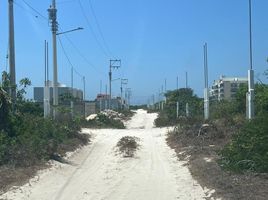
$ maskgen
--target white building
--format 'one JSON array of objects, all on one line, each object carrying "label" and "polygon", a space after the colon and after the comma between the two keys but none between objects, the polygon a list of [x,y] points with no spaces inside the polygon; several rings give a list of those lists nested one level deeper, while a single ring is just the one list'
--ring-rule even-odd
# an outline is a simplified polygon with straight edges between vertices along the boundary
[{"label": "white building", "polygon": [[230,100],[234,98],[240,86],[243,85],[248,84],[248,78],[244,77],[228,77],[221,75],[219,80],[214,80],[214,82],[210,90],[210,96],[211,100],[219,100],[217,101],[224,100]]}]

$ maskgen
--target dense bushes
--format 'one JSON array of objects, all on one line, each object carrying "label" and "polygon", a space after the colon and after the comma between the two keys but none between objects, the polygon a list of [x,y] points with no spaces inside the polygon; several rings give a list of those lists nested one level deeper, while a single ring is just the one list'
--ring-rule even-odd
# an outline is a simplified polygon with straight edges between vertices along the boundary
[{"label": "dense bushes", "polygon": [[0,165],[5,164],[11,164],[17,166],[29,166],[37,163],[41,161],[45,161],[51,158],[55,154],[61,153],[64,154],[65,152],[62,148],[64,144],[74,145],[80,145],[76,143],[72,144],[73,140],[80,140],[80,144],[86,144],[88,140],[88,137],[83,137],[79,135],[80,128],[74,121],[62,122],[56,122],[50,119],[44,119],[40,117],[29,114],[17,114],[14,120],[11,125],[14,132],[13,132],[12,136],[3,129],[0,133]]},{"label": "dense bushes", "polygon": [[69,120],[63,120],[59,121],[50,119],[44,119],[42,116],[42,110],[39,105],[25,100],[23,96],[25,93],[25,88],[29,81],[27,78],[20,82],[24,89],[18,90],[17,97],[18,97],[16,105],[12,107],[9,96],[6,91],[9,86],[0,87],[0,165],[9,164],[22,167],[31,166],[47,160],[57,154],[63,155],[66,151],[75,149],[80,145],[86,144],[89,140],[88,136],[80,134],[80,125],[77,121]]},{"label": "dense bushes", "polygon": [[222,157],[220,161],[221,165],[226,168],[231,170],[238,171],[249,170],[259,172],[268,172],[268,128],[268,113],[258,115],[253,121],[246,122],[244,126],[238,134],[234,135],[233,139],[230,144],[229,144],[222,150],[221,155]]}]

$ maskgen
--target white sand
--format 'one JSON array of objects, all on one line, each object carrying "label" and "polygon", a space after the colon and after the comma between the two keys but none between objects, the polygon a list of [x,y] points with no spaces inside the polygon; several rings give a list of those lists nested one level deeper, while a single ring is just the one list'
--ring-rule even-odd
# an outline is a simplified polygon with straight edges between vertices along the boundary
[{"label": "white sand", "polygon": [[[103,130],[92,130],[86,129],[82,131],[93,134],[93,140],[91,144],[78,151],[71,155],[69,159],[73,164],[61,164],[54,162],[54,166],[47,170],[41,171],[37,177],[22,187],[14,188],[0,197],[0,199],[28,200],[150,200],[201,199],[205,198],[205,192],[195,180],[191,176],[184,162],[178,161],[174,152],[167,145],[165,141],[167,129],[153,128],[153,122],[157,114],[148,114],[140,109],[128,124],[128,130],[113,130],[109,129]],[[135,158],[123,158],[115,154],[115,146],[119,139],[126,135],[139,137],[141,146]]]}]

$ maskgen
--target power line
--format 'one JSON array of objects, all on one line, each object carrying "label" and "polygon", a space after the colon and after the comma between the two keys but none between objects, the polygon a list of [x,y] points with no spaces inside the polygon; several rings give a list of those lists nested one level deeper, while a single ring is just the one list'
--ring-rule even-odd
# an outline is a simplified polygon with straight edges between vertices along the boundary
[{"label": "power line", "polygon": [[97,72],[101,74],[105,75],[107,74],[103,72],[98,69],[93,63],[88,60],[88,59],[79,49],[70,38],[66,35],[63,36],[68,40],[68,41],[71,45],[77,52],[80,57],[83,58],[84,61]]},{"label": "power line", "polygon": [[24,0],[21,1],[27,6],[38,15],[43,18],[43,19],[47,21],[49,19],[46,17],[42,14],[36,9],[27,2]]},{"label": "power line", "polygon": [[84,76],[82,75],[76,70],[74,66],[70,60],[70,59],[62,43],[60,36],[58,36],[58,37],[60,44],[60,45],[67,60],[70,65],[76,73],[78,75],[82,78]]},{"label": "power line", "polygon": [[92,27],[86,14],[82,4],[80,0],[78,0],[79,5],[83,15],[87,23],[87,24],[89,27],[91,31],[94,38],[102,51],[105,56],[109,57],[108,53],[107,52],[103,46],[100,42],[95,32]]},{"label": "power line", "polygon": [[97,27],[98,30],[103,41],[103,43],[107,50],[109,54],[113,57],[114,57],[111,51],[110,50],[110,49],[105,39],[102,31],[97,17],[93,7],[92,4],[91,0],[88,0],[90,9],[92,13],[96,23]]}]

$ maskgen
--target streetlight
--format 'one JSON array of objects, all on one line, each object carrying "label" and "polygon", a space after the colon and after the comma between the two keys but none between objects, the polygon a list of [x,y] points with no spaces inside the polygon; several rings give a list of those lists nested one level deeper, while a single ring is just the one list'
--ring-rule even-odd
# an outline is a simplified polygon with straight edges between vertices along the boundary
[{"label": "streetlight", "polygon": [[61,32],[56,34],[57,35],[65,34],[68,33],[80,30],[83,30],[85,28],[80,27],[66,31]]}]

